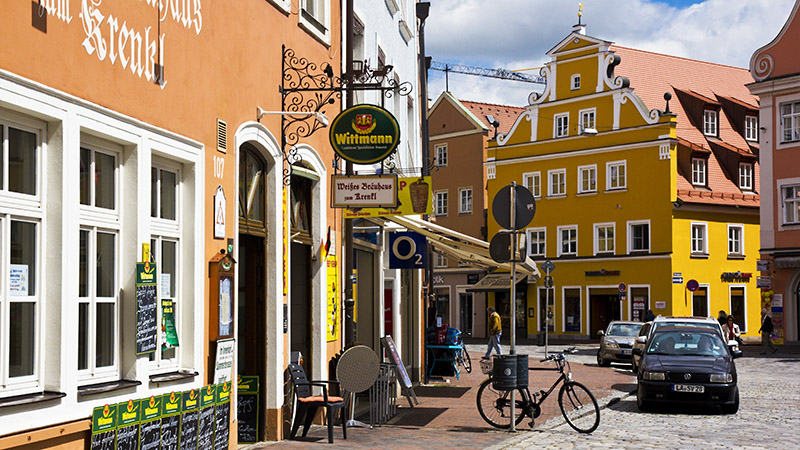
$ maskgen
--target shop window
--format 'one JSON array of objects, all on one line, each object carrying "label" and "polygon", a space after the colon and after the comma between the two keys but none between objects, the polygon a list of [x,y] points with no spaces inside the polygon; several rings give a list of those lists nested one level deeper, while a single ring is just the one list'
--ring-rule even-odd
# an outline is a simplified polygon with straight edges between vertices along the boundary
[{"label": "shop window", "polygon": [[176,171],[156,166],[151,167],[151,217],[167,220],[176,220],[177,216],[178,202],[177,194],[178,190],[178,175]]},{"label": "shop window", "polygon": [[564,332],[581,333],[581,290],[578,288],[565,288],[563,292],[564,298]]},{"label": "shop window", "polygon": [[[152,236],[151,241],[151,261],[155,261],[157,270],[158,316],[162,325],[158,329],[157,341],[158,345],[157,351],[149,354],[149,359],[156,368],[173,368],[178,366],[177,351],[180,345],[180,334],[183,328],[180,318],[181,306],[180,298],[178,294],[179,288],[179,240],[175,238],[170,238],[163,236]],[[168,334],[165,325],[169,322],[173,323],[176,334]]]},{"label": "shop window", "polygon": [[80,150],[80,203],[87,206],[112,211],[116,211],[117,179],[117,154],[108,152],[98,148],[82,146]]},{"label": "shop window", "polygon": [[747,329],[746,318],[746,304],[745,287],[732,287],[730,289],[730,305],[729,314],[735,317],[735,323],[739,325],[741,333],[745,333]]},{"label": "shop window", "polygon": [[649,302],[648,288],[630,288],[631,304],[631,319],[634,321],[643,321],[647,310],[650,309]]}]

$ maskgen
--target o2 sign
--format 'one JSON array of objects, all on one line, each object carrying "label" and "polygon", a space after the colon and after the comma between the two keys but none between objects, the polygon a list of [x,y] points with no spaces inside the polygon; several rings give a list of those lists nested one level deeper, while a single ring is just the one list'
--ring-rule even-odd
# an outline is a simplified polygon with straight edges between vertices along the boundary
[{"label": "o2 sign", "polygon": [[389,269],[418,269],[427,267],[427,244],[425,236],[415,232],[410,232],[393,232],[389,234]]}]

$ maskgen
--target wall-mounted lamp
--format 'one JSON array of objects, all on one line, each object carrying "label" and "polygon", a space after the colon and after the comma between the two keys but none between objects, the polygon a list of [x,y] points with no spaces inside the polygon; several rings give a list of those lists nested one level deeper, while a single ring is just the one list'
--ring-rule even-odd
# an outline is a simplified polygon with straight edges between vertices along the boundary
[{"label": "wall-mounted lamp", "polygon": [[265,115],[271,114],[278,115],[305,115],[309,116],[314,115],[317,121],[324,127],[329,126],[329,118],[324,114],[320,112],[316,111],[264,111],[261,107],[257,107],[257,121],[260,122],[261,118]]},{"label": "wall-mounted lamp", "polygon": [[586,136],[595,136],[599,133],[598,132],[596,128],[582,128],[580,134]]}]

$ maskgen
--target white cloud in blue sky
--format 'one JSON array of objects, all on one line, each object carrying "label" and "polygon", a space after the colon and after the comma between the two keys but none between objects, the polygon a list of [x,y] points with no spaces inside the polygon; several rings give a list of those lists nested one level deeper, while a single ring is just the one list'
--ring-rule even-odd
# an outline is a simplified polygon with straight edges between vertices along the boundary
[{"label": "white cloud in blue sky", "polygon": [[[753,51],[773,40],[787,19],[795,0],[583,0],[583,23],[587,24],[587,35],[611,41],[618,45],[747,68]],[[426,53],[436,61],[515,70],[541,66],[547,59],[545,53],[571,32],[577,22],[578,0],[431,0],[431,11],[425,27]],[[537,89],[535,85],[462,75],[450,74],[450,91],[459,98],[494,103],[525,105],[528,92]],[[431,70],[428,96],[435,99],[445,87],[444,73]]]}]

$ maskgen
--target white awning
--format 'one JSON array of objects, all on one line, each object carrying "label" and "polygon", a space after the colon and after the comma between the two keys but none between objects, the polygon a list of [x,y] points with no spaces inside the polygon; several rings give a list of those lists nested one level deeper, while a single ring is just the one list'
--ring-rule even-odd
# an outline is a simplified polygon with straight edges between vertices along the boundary
[{"label": "white awning", "polygon": [[[410,230],[424,235],[435,249],[440,252],[464,265],[476,266],[491,271],[498,269],[511,272],[512,263],[499,263],[493,260],[489,253],[489,243],[441,226],[433,223],[405,216],[384,216],[382,219],[391,221]],[[527,258],[525,263],[516,263],[516,272],[520,275],[533,275],[536,279],[540,278],[540,274],[535,264],[531,259]]]}]

